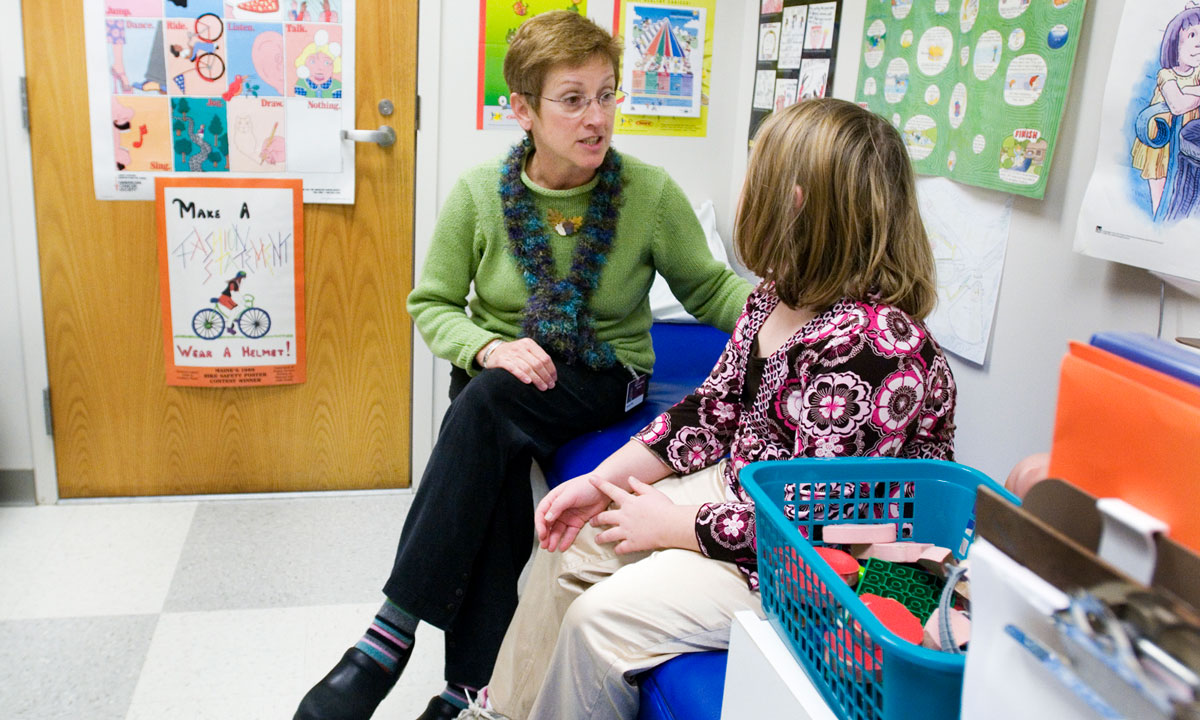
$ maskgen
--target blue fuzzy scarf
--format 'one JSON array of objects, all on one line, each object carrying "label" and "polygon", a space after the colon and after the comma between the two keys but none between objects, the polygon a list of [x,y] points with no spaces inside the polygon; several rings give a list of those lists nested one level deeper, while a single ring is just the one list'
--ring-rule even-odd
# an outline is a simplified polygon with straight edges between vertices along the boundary
[{"label": "blue fuzzy scarf", "polygon": [[597,285],[610,247],[615,237],[622,188],[620,155],[610,148],[598,170],[598,182],[593,189],[568,276],[558,280],[548,238],[548,229],[536,210],[529,190],[521,180],[523,161],[533,149],[532,141],[528,137],[513,147],[501,170],[500,192],[510,249],[520,268],[530,295],[523,312],[522,331],[548,352],[572,364],[580,362],[593,369],[611,368],[618,363],[610,344],[597,339],[588,302]]}]

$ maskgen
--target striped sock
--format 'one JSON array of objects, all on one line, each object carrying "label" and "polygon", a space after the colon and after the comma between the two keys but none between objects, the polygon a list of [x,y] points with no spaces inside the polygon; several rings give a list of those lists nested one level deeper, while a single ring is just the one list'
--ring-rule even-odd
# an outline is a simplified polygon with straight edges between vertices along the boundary
[{"label": "striped sock", "polygon": [[402,669],[412,649],[415,633],[419,620],[388,600],[383,605],[365,634],[354,646],[369,656],[381,665],[388,673],[395,674]]},{"label": "striped sock", "polygon": [[479,695],[479,689],[472,686],[456,683],[448,683],[443,691],[439,695],[442,699],[460,709],[465,709],[468,704],[467,691],[473,699]]}]

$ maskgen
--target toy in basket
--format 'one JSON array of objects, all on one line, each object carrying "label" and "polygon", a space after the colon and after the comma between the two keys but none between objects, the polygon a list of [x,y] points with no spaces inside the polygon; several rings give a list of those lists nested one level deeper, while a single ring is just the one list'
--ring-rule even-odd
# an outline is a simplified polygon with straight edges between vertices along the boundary
[{"label": "toy in basket", "polygon": [[[841,717],[856,720],[884,720],[958,718],[965,656],[929,649],[900,638],[873,614],[846,581],[819,556],[813,546],[823,546],[822,527],[831,524],[891,524],[900,538],[952,549],[956,559],[963,559],[973,537],[976,488],[982,483],[1018,503],[1017,499],[979,471],[956,463],[941,461],[858,457],[761,462],[743,468],[739,478],[756,505],[759,578],[763,608],[827,702]],[[835,484],[847,490],[842,492],[822,492]]]}]

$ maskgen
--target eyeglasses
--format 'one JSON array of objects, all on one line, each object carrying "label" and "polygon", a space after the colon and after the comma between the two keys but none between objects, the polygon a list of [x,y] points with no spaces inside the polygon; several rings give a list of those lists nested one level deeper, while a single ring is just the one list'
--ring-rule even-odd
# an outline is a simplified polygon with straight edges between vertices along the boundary
[{"label": "eyeglasses", "polygon": [[623,95],[614,90],[606,90],[594,97],[589,97],[576,93],[569,94],[557,99],[525,92],[520,94],[537,97],[556,103],[565,116],[574,117],[582,115],[594,100],[603,111],[611,111]]}]

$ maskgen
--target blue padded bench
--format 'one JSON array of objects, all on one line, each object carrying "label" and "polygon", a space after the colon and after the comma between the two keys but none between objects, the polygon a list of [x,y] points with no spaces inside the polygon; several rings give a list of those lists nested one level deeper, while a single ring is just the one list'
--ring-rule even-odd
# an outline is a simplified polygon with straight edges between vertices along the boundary
[{"label": "blue padded bench", "polygon": [[647,400],[618,422],[604,429],[580,436],[558,450],[550,467],[545,470],[547,486],[552,488],[571,478],[592,471],[603,459],[626,443],[631,436],[700,385],[709,374],[728,341],[729,335],[707,325],[656,322],[652,326],[651,332],[656,358],[654,372],[650,382]]},{"label": "blue padded bench", "polygon": [[[626,443],[631,436],[702,383],[709,374],[730,336],[707,325],[655,323],[651,330],[656,357],[655,367],[646,401],[619,422],[607,428],[577,438],[559,449],[552,464],[545,472],[547,484],[551,488],[573,477],[593,470],[603,459]],[[640,676],[641,700],[638,720],[719,720],[725,677],[726,651],[683,654]]]}]

